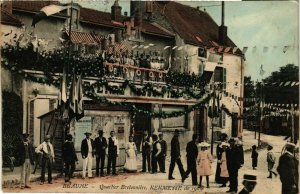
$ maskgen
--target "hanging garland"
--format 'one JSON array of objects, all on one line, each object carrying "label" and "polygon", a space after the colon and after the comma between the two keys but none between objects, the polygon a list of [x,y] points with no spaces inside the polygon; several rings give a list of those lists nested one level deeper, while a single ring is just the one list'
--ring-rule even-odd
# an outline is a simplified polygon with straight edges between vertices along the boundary
[{"label": "hanging garland", "polygon": [[246,118],[242,115],[240,116],[238,116],[234,115],[236,114],[231,113],[227,107],[224,106],[226,105],[222,105],[221,108],[226,114],[233,118],[235,118],[235,116],[238,120],[242,120]]}]

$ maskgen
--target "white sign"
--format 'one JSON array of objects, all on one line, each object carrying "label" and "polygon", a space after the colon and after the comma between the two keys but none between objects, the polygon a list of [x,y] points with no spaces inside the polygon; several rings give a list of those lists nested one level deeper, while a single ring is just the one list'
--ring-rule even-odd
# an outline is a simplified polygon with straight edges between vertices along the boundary
[{"label": "white sign", "polygon": [[84,117],[79,120],[80,121],[75,122],[75,146],[76,148],[80,148],[82,140],[85,138],[85,132],[91,132],[92,126],[91,119],[92,121],[91,117]]}]

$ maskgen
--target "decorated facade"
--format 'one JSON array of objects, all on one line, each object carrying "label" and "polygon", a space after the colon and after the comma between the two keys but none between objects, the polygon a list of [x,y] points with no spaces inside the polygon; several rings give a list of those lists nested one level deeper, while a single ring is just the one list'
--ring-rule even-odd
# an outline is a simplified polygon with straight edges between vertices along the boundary
[{"label": "decorated facade", "polygon": [[[23,130],[30,133],[34,145],[38,145],[48,132],[60,146],[66,132],[73,134],[75,138],[75,146],[78,151],[85,132],[90,131],[95,139],[98,130],[104,130],[104,136],[108,137],[111,130],[115,131],[123,149],[129,135],[133,135],[138,146],[145,130],[153,134],[164,133],[166,141],[170,142],[175,128],[181,131],[180,141],[184,144],[191,139],[192,133],[197,133],[200,139],[209,141],[212,137],[217,138],[219,133],[224,132],[231,136],[242,136],[244,57],[242,53],[227,36],[227,27],[223,24],[219,27],[206,12],[174,2],[131,2],[131,17],[127,13],[123,14],[117,0],[111,8],[111,14],[82,7],[78,4],[64,5],[54,1],[34,1],[22,2],[14,1],[2,7],[10,16],[21,21],[22,25],[14,27],[8,37],[4,35],[10,32],[8,27],[2,29],[2,55],[1,68],[2,90],[12,89],[23,98]],[[76,83],[82,87],[82,96],[76,99],[77,106],[82,108],[84,116],[77,119],[72,119],[68,125],[65,124],[68,119],[61,107],[71,101],[72,87]],[[32,24],[33,19],[42,8],[51,4],[66,7],[59,12]],[[118,165],[123,165],[124,155],[118,158]],[[185,12],[184,21],[180,19]],[[61,92],[67,93],[67,99]]]}]

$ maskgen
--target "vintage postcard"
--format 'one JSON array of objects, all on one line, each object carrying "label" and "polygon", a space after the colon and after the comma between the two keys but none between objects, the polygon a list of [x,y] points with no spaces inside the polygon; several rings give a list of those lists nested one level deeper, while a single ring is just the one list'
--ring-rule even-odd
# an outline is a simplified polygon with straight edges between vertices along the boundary
[{"label": "vintage postcard", "polygon": [[299,112],[299,20],[298,1],[175,1],[83,0],[35,1],[5,0],[1,2],[1,91],[2,167],[1,176],[2,192],[29,193],[217,193],[298,194]]}]

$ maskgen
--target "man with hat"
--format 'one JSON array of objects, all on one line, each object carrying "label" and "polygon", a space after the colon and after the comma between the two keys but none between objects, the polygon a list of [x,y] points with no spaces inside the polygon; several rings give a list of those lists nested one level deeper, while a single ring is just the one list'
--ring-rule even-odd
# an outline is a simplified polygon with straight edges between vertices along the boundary
[{"label": "man with hat", "polygon": [[151,162],[150,164],[151,158],[151,146],[153,142],[152,137],[149,135],[147,130],[145,130],[143,136],[141,144],[142,156],[142,172],[146,172],[147,169],[145,168],[148,168],[148,172],[151,172]]},{"label": "man with hat", "polygon": [[115,132],[113,131],[110,132],[110,137],[108,139],[108,159],[107,170],[107,174],[110,175],[111,169],[112,167],[112,173],[113,175],[117,175],[116,170],[116,160],[119,154],[119,144],[118,140],[115,136]]},{"label": "man with hat", "polygon": [[242,157],[240,149],[235,145],[236,141],[235,138],[230,138],[229,142],[230,146],[229,147],[226,151],[226,153],[227,169],[229,174],[230,188],[228,192],[237,192],[238,186],[238,171],[240,167],[241,167],[243,163],[242,161]]},{"label": "man with hat", "polygon": [[96,159],[96,176],[99,176],[99,171],[100,161],[101,163],[101,169],[100,176],[103,177],[104,175],[104,169],[105,159],[107,144],[106,138],[104,137],[103,136],[103,130],[99,130],[98,132],[99,136],[96,138],[95,139],[94,144]]},{"label": "man with hat", "polygon": [[280,176],[280,179],[282,183],[282,194],[294,194],[298,193],[296,187],[296,181],[297,177],[296,176],[297,172],[296,171],[298,167],[298,166],[295,165],[295,159],[294,154],[295,144],[291,143],[287,143],[285,146],[285,152],[280,156],[278,165],[277,170]]},{"label": "man with hat", "polygon": [[159,163],[160,172],[165,173],[166,173],[165,170],[165,161],[167,154],[167,144],[165,140],[163,138],[163,133],[160,133],[159,136],[159,142],[161,146],[161,153],[162,153],[160,158],[159,159],[158,163]]},{"label": "man with hat", "polygon": [[82,140],[81,147],[81,153],[83,161],[83,169],[82,178],[85,179],[86,175],[86,167],[88,170],[88,178],[93,178],[92,175],[92,167],[93,153],[93,140],[90,138],[91,134],[90,132],[85,132],[86,138]]},{"label": "man with hat", "polygon": [[78,160],[75,149],[74,144],[72,140],[73,140],[73,138],[71,134],[67,134],[66,139],[66,140],[63,145],[62,153],[62,157],[65,165],[65,182],[70,182],[70,180],[75,170],[75,162],[78,162]]},{"label": "man with hat", "polygon": [[198,154],[198,150],[196,142],[197,140],[197,134],[193,134],[192,139],[193,140],[189,142],[186,147],[187,167],[186,176],[188,176],[191,172],[192,183],[193,185],[197,185],[197,176],[196,161]]},{"label": "man with hat", "polygon": [[256,177],[255,175],[245,174],[244,175],[244,179],[243,183],[244,187],[239,193],[240,194],[247,194],[251,193],[254,189],[257,183],[256,181]]},{"label": "man with hat", "polygon": [[55,157],[54,153],[54,149],[53,146],[50,141],[50,135],[46,135],[44,139],[44,142],[37,147],[35,151],[36,151],[36,153],[42,154],[42,162],[41,179],[41,183],[39,184],[44,184],[45,180],[45,174],[46,168],[47,166],[48,174],[48,183],[51,184],[52,184],[52,168],[54,161],[55,163],[54,157]]},{"label": "man with hat", "polygon": [[175,179],[172,175],[175,167],[175,163],[177,163],[181,175],[182,181],[183,183],[186,178],[185,169],[184,171],[183,166],[181,160],[180,148],[179,137],[179,130],[176,129],[173,137],[171,141],[171,160],[169,170],[169,174],[168,179],[171,180]]},{"label": "man with hat", "polygon": [[18,145],[17,150],[18,155],[21,166],[21,182],[20,180],[21,185],[21,189],[28,188],[30,188],[29,184],[30,180],[30,173],[31,165],[34,165],[34,148],[31,142],[29,142],[29,134],[25,133],[23,135],[23,141]]}]

